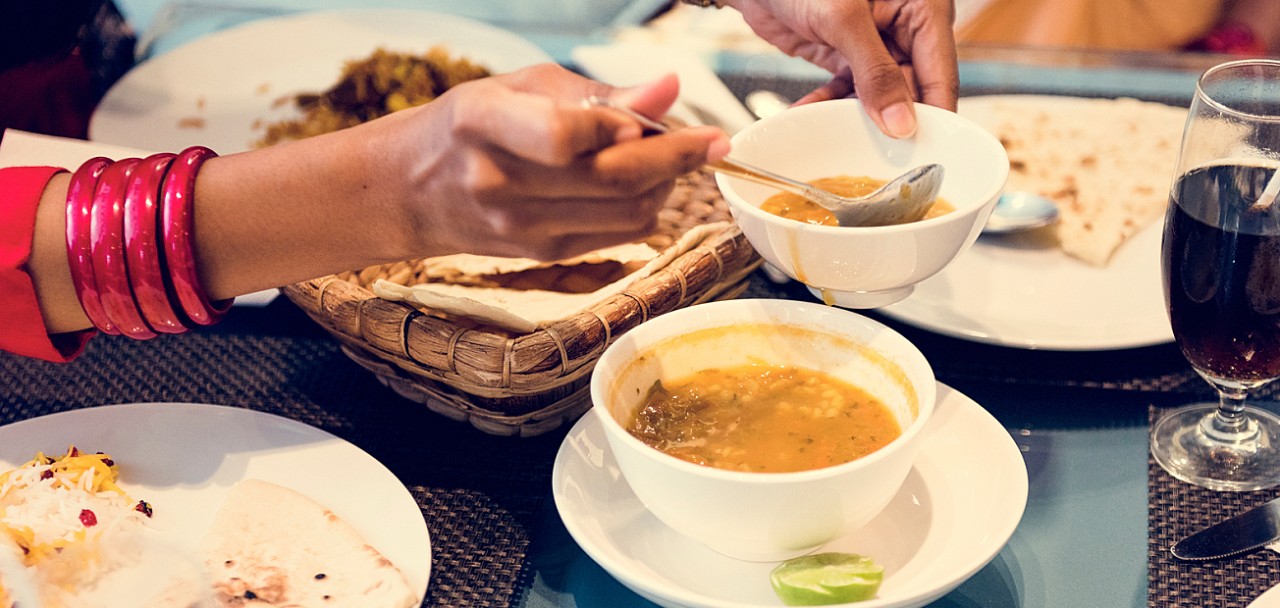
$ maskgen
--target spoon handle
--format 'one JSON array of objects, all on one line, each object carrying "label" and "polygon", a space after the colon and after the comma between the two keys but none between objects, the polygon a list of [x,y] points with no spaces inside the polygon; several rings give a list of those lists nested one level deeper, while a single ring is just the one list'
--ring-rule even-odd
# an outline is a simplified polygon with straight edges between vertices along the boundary
[{"label": "spoon handle", "polygon": [[[717,172],[744,179],[792,193],[818,203],[833,211],[841,206],[842,202],[832,193],[804,182],[787,177],[725,156],[721,161],[707,163],[706,167]],[[606,107],[624,113],[637,121],[646,129],[660,133],[667,133],[671,130],[664,124],[641,114],[627,107],[615,103],[607,98],[593,95],[584,100],[584,106]]]},{"label": "spoon handle", "polygon": [[806,183],[777,174],[731,158],[725,157],[719,161],[707,163],[706,167],[720,173],[744,179],[792,193],[810,200],[820,203],[825,207],[832,208],[830,203],[826,202],[831,193]]}]

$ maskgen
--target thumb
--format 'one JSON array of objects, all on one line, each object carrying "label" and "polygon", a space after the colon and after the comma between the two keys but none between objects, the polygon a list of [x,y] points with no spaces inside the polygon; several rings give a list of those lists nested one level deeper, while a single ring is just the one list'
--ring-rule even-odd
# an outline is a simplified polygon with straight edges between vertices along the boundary
[{"label": "thumb", "polygon": [[652,82],[623,89],[617,89],[610,97],[612,101],[620,105],[631,109],[653,119],[661,118],[671,107],[679,96],[679,80],[675,73],[669,73]]}]

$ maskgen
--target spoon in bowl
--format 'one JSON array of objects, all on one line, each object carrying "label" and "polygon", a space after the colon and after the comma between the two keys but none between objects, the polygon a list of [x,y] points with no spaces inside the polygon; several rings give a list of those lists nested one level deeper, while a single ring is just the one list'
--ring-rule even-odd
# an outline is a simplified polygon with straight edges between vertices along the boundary
[{"label": "spoon in bowl", "polygon": [[[912,222],[923,218],[937,196],[944,174],[944,168],[938,164],[930,164],[915,168],[887,183],[868,195],[856,197],[845,197],[803,182],[727,157],[707,165],[710,169],[796,194],[825,208],[833,214],[841,227],[868,227]],[[623,113],[636,120],[647,130],[663,134],[670,130],[665,125],[602,97],[592,95],[583,102],[588,106],[606,107]]]},{"label": "spoon in bowl", "polygon": [[1033,229],[1049,225],[1056,221],[1059,215],[1059,210],[1056,204],[1046,197],[1031,192],[1014,191],[1004,193],[999,199],[982,231],[983,234],[1004,234]]},{"label": "spoon in bowl", "polygon": [[744,97],[744,102],[749,111],[759,119],[763,119],[778,113],[790,107],[792,103],[789,99],[771,90],[762,89],[750,92]]},{"label": "spoon in bowl", "polygon": [[[1016,191],[1002,194],[982,232],[991,235],[1013,233],[1043,227],[1051,224],[1057,220],[1059,213],[1057,205],[1049,198],[1030,192]],[[758,118],[764,119],[790,107],[792,103],[789,99],[771,90],[762,89],[753,91],[746,95],[744,101],[748,109]]]}]

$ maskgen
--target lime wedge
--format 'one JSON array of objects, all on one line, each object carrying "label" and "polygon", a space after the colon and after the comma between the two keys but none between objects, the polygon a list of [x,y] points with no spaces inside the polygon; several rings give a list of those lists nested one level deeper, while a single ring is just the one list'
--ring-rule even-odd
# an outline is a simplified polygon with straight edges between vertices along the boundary
[{"label": "lime wedge", "polygon": [[809,606],[845,603],[866,600],[875,596],[883,579],[883,567],[875,563],[870,557],[856,554],[830,552],[804,556],[785,561],[775,568],[770,575],[773,588],[780,599],[788,606]]}]

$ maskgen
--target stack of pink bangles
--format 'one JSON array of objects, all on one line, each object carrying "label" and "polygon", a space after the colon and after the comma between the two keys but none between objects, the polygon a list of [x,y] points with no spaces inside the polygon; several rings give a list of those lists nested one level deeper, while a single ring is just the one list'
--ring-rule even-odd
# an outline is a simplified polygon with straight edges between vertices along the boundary
[{"label": "stack of pink bangles", "polygon": [[95,327],[106,334],[122,334],[137,339],[150,339],[161,333],[175,334],[215,323],[227,312],[233,300],[210,302],[199,282],[195,265],[192,232],[195,177],[202,163],[217,154],[205,147],[191,147],[178,154],[166,153],[115,161],[100,157],[87,160],[72,176],[67,196],[66,215],[66,244],[72,279],[82,308]]}]

